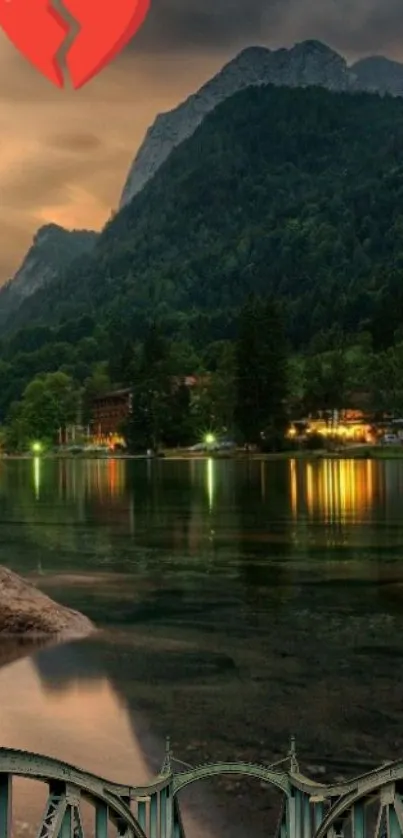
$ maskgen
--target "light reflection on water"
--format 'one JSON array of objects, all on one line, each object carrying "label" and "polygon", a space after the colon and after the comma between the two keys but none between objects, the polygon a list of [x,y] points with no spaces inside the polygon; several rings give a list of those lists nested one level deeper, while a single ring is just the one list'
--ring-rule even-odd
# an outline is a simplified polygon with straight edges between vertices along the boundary
[{"label": "light reflection on water", "polygon": [[[233,482],[248,483],[252,494],[261,503],[269,505],[276,488],[275,481],[280,476],[285,485],[284,512],[295,518],[305,514],[311,517],[318,515],[324,519],[345,521],[349,518],[358,519],[362,514],[371,515],[375,505],[389,500],[395,492],[403,493],[403,461],[346,460],[324,459],[312,463],[292,458],[287,461],[253,461],[247,462],[221,461],[210,458],[202,460],[136,463],[114,459],[74,462],[67,460],[57,462],[43,461],[37,457],[32,460],[32,482],[35,498],[40,501],[42,489],[51,482],[53,491],[57,487],[57,501],[79,502],[96,499],[99,504],[122,500],[133,500],[130,481],[127,476],[137,468],[142,484],[151,485],[157,480],[164,482],[164,470],[168,475],[165,489],[174,487],[177,480],[188,483],[189,489],[197,491],[199,504],[204,506],[204,512],[212,512],[233,496]],[[1,482],[7,482],[7,470],[16,468],[20,473],[16,483],[23,487],[26,480],[26,463],[8,463],[0,478]],[[133,512],[132,504],[128,503],[127,513]],[[156,490],[154,500],[160,495]]]}]

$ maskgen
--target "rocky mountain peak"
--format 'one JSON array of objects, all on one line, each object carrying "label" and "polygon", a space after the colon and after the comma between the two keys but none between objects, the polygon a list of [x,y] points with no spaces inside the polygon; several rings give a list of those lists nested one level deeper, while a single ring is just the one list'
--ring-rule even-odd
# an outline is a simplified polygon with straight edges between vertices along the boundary
[{"label": "rocky mountain peak", "polygon": [[325,44],[314,40],[309,40],[297,44],[290,49],[271,50],[261,46],[254,46],[244,49],[217,74],[186,100],[170,112],[159,115],[148,131],[131,168],[121,197],[120,208],[128,203],[154,174],[176,146],[193,134],[205,115],[215,108],[219,102],[248,86],[266,84],[293,86],[319,85],[335,90],[345,90],[351,88],[352,80],[345,60]]}]

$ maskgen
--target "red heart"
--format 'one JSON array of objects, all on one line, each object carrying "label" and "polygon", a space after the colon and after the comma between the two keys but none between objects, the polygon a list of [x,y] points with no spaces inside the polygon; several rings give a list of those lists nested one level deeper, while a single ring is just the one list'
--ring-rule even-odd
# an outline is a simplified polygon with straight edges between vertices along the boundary
[{"label": "red heart", "polygon": [[68,25],[51,6],[51,0],[0,0],[0,23],[5,33],[21,53],[25,55],[43,75],[59,87],[63,87],[63,77],[55,56],[65,40],[68,30]]},{"label": "red heart", "polygon": [[[124,47],[135,34],[143,23],[149,10],[150,0],[64,0],[63,4],[80,26],[80,30],[69,50],[66,61],[73,87],[77,89],[86,83],[104,68]],[[59,87],[63,87],[63,78],[61,70],[57,63],[57,53],[65,40],[70,26],[52,6],[52,0],[0,0],[0,25],[6,34],[17,48],[42,74]]]},{"label": "red heart", "polygon": [[72,83],[75,89],[81,87],[102,70],[127,44],[136,33],[143,23],[149,10],[150,0],[63,0],[64,5],[71,15],[81,25],[81,30],[69,50],[66,61]]}]

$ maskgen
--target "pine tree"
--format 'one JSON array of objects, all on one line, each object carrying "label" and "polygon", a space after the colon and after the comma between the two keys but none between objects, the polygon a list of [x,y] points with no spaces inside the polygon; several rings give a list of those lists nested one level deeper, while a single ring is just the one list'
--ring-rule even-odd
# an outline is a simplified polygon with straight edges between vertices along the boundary
[{"label": "pine tree", "polygon": [[286,413],[285,402],[287,394],[287,350],[284,326],[280,309],[274,300],[251,297],[241,312],[238,337],[236,344],[236,366],[237,370],[236,383],[236,419],[239,430],[246,442],[271,447],[278,446],[283,437],[286,423]]},{"label": "pine tree", "polygon": [[132,405],[132,413],[126,433],[129,447],[133,449],[151,448],[157,450],[164,437],[164,430],[167,414],[167,408],[172,390],[172,382],[170,372],[170,353],[168,344],[157,325],[153,324],[150,328],[144,342],[141,353],[133,370]]}]

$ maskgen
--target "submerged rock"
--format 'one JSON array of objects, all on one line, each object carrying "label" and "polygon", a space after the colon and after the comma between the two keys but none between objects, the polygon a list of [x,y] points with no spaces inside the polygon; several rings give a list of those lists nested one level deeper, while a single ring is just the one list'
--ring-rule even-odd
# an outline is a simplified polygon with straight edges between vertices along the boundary
[{"label": "submerged rock", "polygon": [[0,637],[10,636],[23,638],[71,639],[87,635],[95,630],[93,623],[83,614],[60,605],[38,590],[35,586],[3,566],[0,566]]}]

